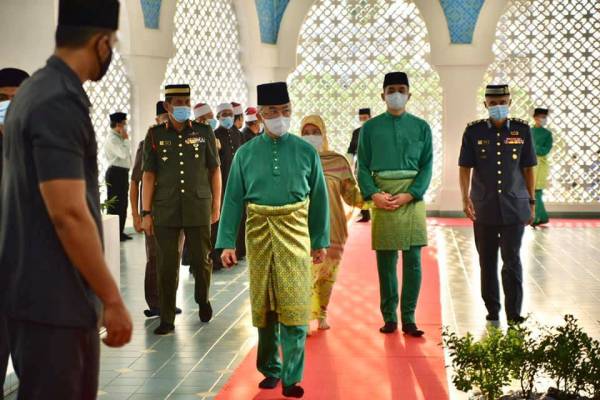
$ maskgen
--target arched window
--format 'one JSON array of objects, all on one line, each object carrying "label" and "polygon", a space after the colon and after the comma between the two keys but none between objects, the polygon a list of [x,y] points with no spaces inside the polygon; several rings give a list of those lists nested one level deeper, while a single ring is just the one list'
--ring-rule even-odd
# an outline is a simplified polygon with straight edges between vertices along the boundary
[{"label": "arched window", "polygon": [[[489,69],[479,95],[483,100],[483,88],[487,82],[504,82],[510,84],[513,100],[510,115],[531,121],[534,107],[550,107],[549,128],[554,134],[554,149],[551,155],[550,187],[546,192],[547,200],[553,202],[586,203],[600,200],[600,95],[600,19],[596,2],[585,0],[510,0],[506,13],[502,16],[498,25],[496,39],[493,49],[496,59]],[[481,114],[487,116],[485,110],[481,107]]]},{"label": "arched window", "polygon": [[192,90],[192,105],[201,102],[208,103],[214,108],[218,103],[236,101],[245,105],[248,93],[244,75],[240,61],[240,46],[238,30],[238,21],[230,0],[178,0],[174,19],[175,25],[174,42],[176,53],[168,64],[165,80],[165,84],[190,83]]},{"label": "arched window", "polygon": [[418,10],[412,2],[401,0],[317,0],[310,10],[301,30],[298,51],[298,66],[288,79],[294,108],[294,122],[297,130],[301,118],[310,113],[318,113],[325,118],[333,150],[345,154],[353,131],[358,125],[357,112],[359,108],[370,107],[374,116],[386,110],[380,96],[385,73],[396,70],[406,71],[410,78],[412,97],[407,106],[408,111],[428,121],[433,131],[434,153],[434,172],[432,184],[427,196],[428,200],[434,199],[441,185],[442,145],[441,137],[442,93],[439,77],[426,60],[430,50],[425,23],[421,18]]},{"label": "arched window", "polygon": [[113,54],[113,60],[107,73],[101,81],[97,82],[87,82],[84,86],[92,105],[91,112],[92,122],[96,132],[98,143],[98,156],[100,181],[104,182],[104,173],[108,167],[104,151],[104,143],[110,130],[110,122],[109,115],[115,112],[122,112],[127,113],[129,119],[128,123],[131,127],[131,87],[127,72],[121,56],[116,49]]}]

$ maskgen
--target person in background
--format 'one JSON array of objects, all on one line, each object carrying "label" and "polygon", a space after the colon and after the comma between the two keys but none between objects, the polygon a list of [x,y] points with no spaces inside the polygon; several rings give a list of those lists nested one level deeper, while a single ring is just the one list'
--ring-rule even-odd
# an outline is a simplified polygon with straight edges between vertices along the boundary
[{"label": "person in background", "polygon": [[202,124],[209,125],[213,131],[217,128],[218,122],[214,117],[213,111],[209,105],[205,103],[198,103],[194,108],[193,113],[194,111],[194,117],[196,122]]},{"label": "person in background", "polygon": [[[144,310],[144,315],[148,318],[155,317],[160,315],[160,307],[158,290],[157,259],[157,254],[155,237],[144,234],[145,238],[146,258],[146,264],[144,280],[144,287],[145,299],[148,305],[148,309]],[[142,140],[139,144],[136,152],[134,164],[132,169],[130,187],[130,201],[134,226],[135,231],[139,233],[143,232],[142,226],[141,209],[141,200],[143,171],[142,166],[144,141]],[[156,115],[155,119],[156,125],[165,124],[168,120],[168,114],[164,107],[163,101],[156,102]],[[182,309],[176,308],[176,314],[180,314]]]},{"label": "person in background", "polygon": [[511,98],[508,85],[487,85],[484,104],[489,113],[489,118],[468,123],[463,136],[459,160],[460,187],[465,215],[473,221],[475,241],[481,270],[481,294],[488,312],[486,319],[490,325],[498,326],[501,307],[498,274],[498,253],[500,249],[503,262],[501,275],[505,298],[505,310],[509,324],[520,324],[526,320],[521,314],[523,295],[523,273],[520,252],[525,225],[532,223],[535,215],[535,168],[537,161],[530,126],[525,121],[508,117],[511,103]]},{"label": "person in background", "polygon": [[[282,380],[284,396],[298,398],[304,396],[304,389],[298,385],[303,376],[306,337],[310,315],[311,289],[311,254],[314,263],[323,263],[329,243],[329,211],[326,185],[318,155],[314,148],[299,137],[289,133],[292,110],[286,82],[258,85],[257,94],[260,115],[265,124],[265,133],[241,147],[234,159],[225,196],[222,218],[216,247],[222,250],[223,265],[230,267],[237,263],[235,249],[241,217],[245,207],[248,213],[247,225],[248,257],[250,277],[250,295],[253,325],[259,329],[257,368],[266,378],[258,384],[261,389],[274,389]],[[283,355],[283,364],[280,355],[280,349]]]},{"label": "person in background", "polygon": [[[29,77],[28,73],[22,70],[14,68],[5,68],[0,71],[0,157],[2,157],[2,138],[4,127],[4,123],[8,109],[11,100],[17,92],[22,83]],[[4,398],[3,388],[6,375],[10,350],[8,341],[9,337],[5,318],[0,308],[0,400]],[[2,176],[2,167],[3,163],[0,158],[0,181]]]},{"label": "person in background", "polygon": [[105,153],[109,166],[106,172],[105,179],[107,187],[107,198],[109,202],[108,214],[119,216],[120,238],[121,242],[132,239],[132,237],[124,233],[124,229],[127,217],[128,198],[129,186],[129,171],[131,167],[131,146],[127,129],[127,114],[120,112],[110,114],[110,131],[106,140],[105,147]]},{"label": "person in background", "polygon": [[215,138],[209,126],[191,121],[190,88],[188,84],[166,85],[164,106],[169,115],[166,123],[150,128],[144,142],[143,172],[143,194],[142,227],[145,233],[156,238],[157,248],[157,267],[159,280],[160,324],[153,332],[158,335],[167,335],[175,330],[176,301],[180,256],[182,231],[189,243],[191,267],[195,282],[195,300],[199,307],[198,315],[201,322],[208,322],[212,319],[213,311],[209,298],[212,266],[209,260],[210,248],[210,225],[219,219],[221,196],[221,176]]},{"label": "person in background", "polygon": [[[358,147],[361,128],[360,127],[353,130],[351,141],[348,148],[347,152],[349,155],[350,161],[354,164],[354,168],[356,173],[358,172],[357,161],[356,156],[358,151]],[[371,118],[371,112],[370,108],[360,108],[358,114],[359,119],[362,128],[362,125]],[[371,218],[369,209],[365,207],[365,208],[361,210],[361,218],[356,222],[363,223],[369,222]]]},{"label": "person in background", "polygon": [[[242,144],[241,137],[241,133],[234,127],[234,109],[231,103],[223,103],[217,106],[217,117],[219,121],[219,126],[215,131],[215,135],[221,163],[222,179],[222,194],[224,195],[233,159],[235,154]],[[223,268],[220,250],[215,247],[219,225],[219,221],[212,225],[211,234],[212,239],[211,241],[213,249],[211,256],[213,264],[213,270],[219,270]],[[240,229],[239,239],[243,242],[243,233]],[[240,256],[245,256],[245,251],[244,254],[237,253]],[[238,252],[244,250],[244,245]]]},{"label": "person in background", "polygon": [[232,108],[233,106],[234,122],[234,127],[240,132],[244,125],[244,114],[243,109],[240,103],[235,102],[231,102]]},{"label": "person in background", "polygon": [[549,217],[543,201],[543,192],[548,186],[548,179],[550,170],[549,155],[553,146],[553,136],[551,131],[546,128],[549,110],[545,108],[535,108],[533,117],[536,122],[532,130],[538,164],[536,167],[536,177],[535,198],[536,202],[535,213],[535,217],[533,223],[533,227],[549,223]]},{"label": "person in background", "polygon": [[45,399],[93,399],[97,398],[100,344],[99,325],[104,326],[107,333],[103,341],[107,346],[120,347],[131,341],[132,323],[117,286],[106,263],[103,252],[96,136],[89,113],[90,103],[82,84],[87,81],[100,81],[109,68],[116,40],[119,16],[119,2],[115,0],[59,0],[55,51],[44,66],[22,85],[13,99],[5,122],[4,143],[5,170],[2,182],[0,229],[0,307],[7,319],[10,346],[16,374],[19,381],[18,398],[30,400]]},{"label": "person in background", "polygon": [[256,108],[252,107],[248,107],[245,111],[245,125],[246,125],[242,131],[242,142],[245,143],[258,136],[261,132],[261,124],[258,118],[258,113]]},{"label": "person in background", "polygon": [[330,245],[324,262],[319,264],[313,264],[312,319],[318,320],[318,327],[321,331],[330,328],[327,319],[327,309],[338,272],[348,234],[347,221],[344,203],[352,207],[361,207],[363,203],[352,169],[346,157],[329,149],[325,123],[319,115],[312,115],[304,118],[301,123],[301,133],[304,140],[313,145],[319,154],[327,186],[330,212]]},{"label": "person in background", "polygon": [[426,206],[423,199],[431,181],[433,162],[432,134],[428,123],[406,111],[406,105],[411,97],[408,75],[403,72],[392,72],[385,75],[381,99],[386,102],[387,111],[364,123],[360,134],[358,150],[358,178],[363,198],[373,201],[372,246],[376,252],[381,296],[380,307],[385,324],[379,331],[389,335],[397,330],[397,310],[399,301],[397,275],[398,252],[402,250],[402,274],[401,313],[402,331],[409,336],[420,337],[425,333],[416,326],[416,311],[421,284],[421,250],[427,243]]}]

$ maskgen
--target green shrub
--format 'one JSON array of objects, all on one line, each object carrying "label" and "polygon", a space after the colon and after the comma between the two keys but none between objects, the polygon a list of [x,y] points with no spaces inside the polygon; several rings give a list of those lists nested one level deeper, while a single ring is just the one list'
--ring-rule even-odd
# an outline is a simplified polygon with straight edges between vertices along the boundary
[{"label": "green shrub", "polygon": [[511,378],[519,381],[522,393],[524,398],[529,399],[533,398],[535,391],[535,381],[540,375],[545,357],[544,347],[542,345],[542,339],[534,336],[529,328],[522,326],[515,326],[508,330],[506,336],[507,352],[507,359],[511,372]]}]

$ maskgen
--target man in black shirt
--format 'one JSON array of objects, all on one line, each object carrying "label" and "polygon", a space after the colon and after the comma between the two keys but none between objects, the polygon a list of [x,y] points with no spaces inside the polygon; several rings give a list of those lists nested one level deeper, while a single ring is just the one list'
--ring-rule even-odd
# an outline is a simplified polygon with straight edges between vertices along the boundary
[{"label": "man in black shirt", "polygon": [[[0,155],[2,150],[2,139],[5,114],[6,109],[23,81],[29,77],[28,73],[19,69],[13,68],[5,68],[0,71]],[[6,375],[10,350],[8,342],[8,334],[5,317],[0,310],[0,400],[4,398],[3,393],[3,388]],[[2,163],[0,159],[0,180],[2,175]]]},{"label": "man in black shirt", "polygon": [[[355,165],[355,170],[358,171],[357,164],[356,155],[358,150],[358,146],[361,128],[357,128],[353,131],[350,144],[347,153],[352,156],[351,163]],[[358,114],[361,125],[365,122],[371,118],[371,112],[370,108],[361,108]],[[356,222],[361,222],[361,223],[370,221],[370,212],[367,208],[361,211],[361,218]]]},{"label": "man in black shirt", "polygon": [[117,0],[61,0],[59,6],[59,21],[56,33],[56,50],[45,66],[24,83],[12,101],[5,125],[3,157],[5,165],[2,187],[0,229],[0,304],[7,317],[11,351],[19,383],[19,399],[93,399],[97,397],[99,360],[99,299],[103,306],[102,325],[107,329],[105,344],[116,347],[126,344],[131,338],[132,322],[104,259],[102,245],[96,138],[89,114],[90,103],[82,85],[84,81],[101,79],[109,67],[118,26],[119,4]]}]

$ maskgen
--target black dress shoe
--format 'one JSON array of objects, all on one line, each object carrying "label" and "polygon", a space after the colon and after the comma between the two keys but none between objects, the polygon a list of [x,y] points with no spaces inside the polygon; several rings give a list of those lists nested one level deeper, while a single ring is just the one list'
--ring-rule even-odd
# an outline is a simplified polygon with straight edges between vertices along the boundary
[{"label": "black dress shoe", "polygon": [[397,322],[386,322],[385,324],[380,330],[381,333],[388,334],[393,333],[397,331]]},{"label": "black dress shoe", "polygon": [[424,335],[424,331],[418,329],[416,325],[417,324],[411,323],[407,324],[403,324],[402,329],[403,332],[407,335],[414,337],[421,337]]},{"label": "black dress shoe", "polygon": [[182,313],[182,309],[181,309],[177,307],[176,307],[175,311],[175,315],[176,313],[177,315]]},{"label": "black dress shoe", "polygon": [[302,398],[304,394],[304,389],[301,387],[297,385],[292,385],[283,388],[283,396],[286,397],[298,398]]},{"label": "black dress shoe", "polygon": [[161,323],[158,328],[154,329],[154,334],[159,335],[166,335],[173,332],[175,330],[175,326],[172,324],[161,322]]},{"label": "black dress shoe", "polygon": [[488,321],[495,322],[499,321],[499,316],[496,314],[489,314],[486,316],[486,320]]},{"label": "black dress shoe", "polygon": [[131,236],[123,234],[123,235],[120,236],[120,242],[128,241],[134,239]]},{"label": "black dress shoe", "polygon": [[205,323],[209,322],[212,318],[213,314],[213,311],[210,302],[207,302],[205,305],[201,306],[200,305],[199,314],[200,321]]},{"label": "black dress shoe", "polygon": [[276,387],[280,381],[280,379],[279,378],[271,377],[267,377],[261,381],[258,386],[262,389],[272,389],[276,388]]},{"label": "black dress shoe", "polygon": [[157,308],[151,308],[143,311],[144,315],[148,318],[156,317],[160,315],[160,310]]}]

